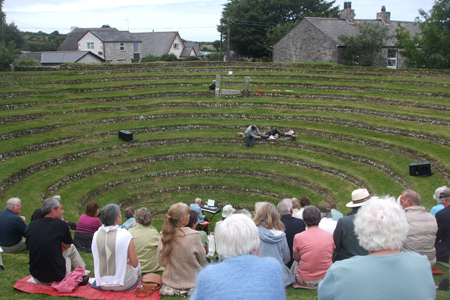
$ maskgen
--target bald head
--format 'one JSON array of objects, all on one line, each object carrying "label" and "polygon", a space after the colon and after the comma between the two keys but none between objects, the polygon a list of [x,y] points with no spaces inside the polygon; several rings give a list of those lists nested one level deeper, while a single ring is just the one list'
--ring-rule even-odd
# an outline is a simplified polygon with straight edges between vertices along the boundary
[{"label": "bald head", "polygon": [[406,208],[412,206],[419,206],[421,201],[420,195],[416,192],[412,190],[405,190],[402,194],[400,198],[400,203],[403,208]]}]

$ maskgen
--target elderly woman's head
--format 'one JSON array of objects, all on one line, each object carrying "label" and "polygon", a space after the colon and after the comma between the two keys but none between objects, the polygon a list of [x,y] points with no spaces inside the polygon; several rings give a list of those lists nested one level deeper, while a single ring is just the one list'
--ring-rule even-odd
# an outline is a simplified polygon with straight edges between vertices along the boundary
[{"label": "elderly woman's head", "polygon": [[223,259],[244,255],[247,255],[253,252],[257,252],[259,248],[260,240],[258,229],[253,221],[243,214],[234,214],[224,220],[217,223],[215,229],[215,242],[218,255]]},{"label": "elderly woman's head", "polygon": [[439,197],[440,193],[444,191],[446,188],[447,190],[447,186],[441,186],[443,187],[438,187],[435,191],[435,193],[433,197],[437,202],[438,203],[442,203],[442,199],[440,198]]},{"label": "elderly woman's head", "polygon": [[142,225],[147,227],[151,225],[152,219],[152,217],[149,211],[146,207],[144,207],[139,209],[135,212],[135,216],[136,222]]},{"label": "elderly woman's head", "polygon": [[373,197],[361,206],[355,218],[355,232],[358,237],[360,245],[365,249],[370,252],[385,250],[400,250],[407,236],[409,227],[407,222],[405,213],[401,206],[396,201],[394,197],[387,197],[381,198],[377,197]]},{"label": "elderly woman's head", "polygon": [[270,230],[273,229],[284,231],[286,226],[281,222],[280,217],[276,208],[274,204],[266,202],[261,205],[255,213],[255,217],[254,221],[256,226],[265,228]]},{"label": "elderly woman's head", "polygon": [[[121,222],[121,214],[119,206],[116,204],[107,204],[102,210],[100,214],[100,219],[103,225],[107,226],[111,226],[115,225],[117,219],[119,224]],[[120,217],[119,219],[116,218]]]},{"label": "elderly woman's head", "polygon": [[319,222],[320,224],[321,217],[321,213],[319,209],[317,207],[313,206],[308,206],[304,208],[303,215],[303,220],[306,226],[310,227],[314,226],[318,226]]}]

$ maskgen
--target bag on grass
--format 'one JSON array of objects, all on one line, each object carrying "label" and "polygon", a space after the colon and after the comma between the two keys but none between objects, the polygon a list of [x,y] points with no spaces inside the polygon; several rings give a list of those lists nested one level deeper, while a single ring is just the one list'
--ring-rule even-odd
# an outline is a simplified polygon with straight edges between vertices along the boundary
[{"label": "bag on grass", "polygon": [[162,278],[160,275],[153,273],[148,273],[150,274],[145,274],[141,280],[142,286],[142,288],[138,289],[135,293],[136,297],[138,297],[142,298],[147,297],[155,290],[157,290],[161,288],[162,282]]}]

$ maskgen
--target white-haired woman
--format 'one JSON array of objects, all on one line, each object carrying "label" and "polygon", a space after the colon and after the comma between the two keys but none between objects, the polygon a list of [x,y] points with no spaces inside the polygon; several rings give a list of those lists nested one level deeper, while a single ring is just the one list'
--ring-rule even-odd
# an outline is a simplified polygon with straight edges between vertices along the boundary
[{"label": "white-haired woman", "polygon": [[220,300],[235,299],[255,299],[262,300],[285,299],[285,294],[283,280],[283,273],[280,264],[275,259],[268,257],[262,258],[258,257],[260,239],[258,229],[252,220],[243,214],[234,214],[222,221],[217,223],[215,229],[215,234],[216,250],[222,262],[218,264],[213,264],[202,270],[197,279],[197,286],[190,300],[222,299]]},{"label": "white-haired woman", "polygon": [[162,276],[162,286],[160,290],[160,295],[171,296],[190,296],[195,285],[196,276],[200,271],[203,265],[207,264],[206,259],[206,253],[201,241],[199,233],[191,228],[185,227],[189,223],[190,215],[189,213],[190,209],[186,204],[180,202],[172,205],[169,209],[161,231],[161,238],[157,249],[158,261],[160,265],[166,267]]},{"label": "white-haired woman", "polygon": [[157,272],[165,270],[159,265],[157,259],[157,249],[159,241],[159,233],[151,224],[152,220],[152,216],[147,208],[144,207],[136,210],[135,215],[136,224],[128,230],[132,234],[137,256],[141,265],[141,272],[144,274]]},{"label": "white-haired woman", "polygon": [[430,213],[431,214],[436,217],[436,213],[443,209],[444,207],[443,202],[442,204],[442,199],[439,198],[440,193],[446,189],[447,189],[447,186],[444,186],[437,188],[433,197],[437,202],[437,205],[431,208]]},{"label": "white-haired woman", "polygon": [[336,262],[331,266],[322,282],[319,283],[318,294],[319,300],[326,300],[331,299],[335,300],[354,299],[368,300],[377,299],[397,299],[420,300],[435,299],[436,295],[435,285],[427,257],[418,254],[414,252],[401,252],[402,245],[407,236],[408,230],[408,225],[405,213],[401,206],[393,198],[387,197],[383,199],[374,196],[360,208],[355,218],[355,232],[358,237],[360,245],[370,253],[366,256],[357,256]]},{"label": "white-haired woman", "polygon": [[284,285],[288,286],[296,280],[286,265],[290,261],[291,257],[286,237],[284,224],[281,221],[276,207],[271,203],[266,202],[260,206],[256,212],[254,221],[258,229],[260,236],[260,257],[272,257],[278,260],[283,269]]},{"label": "white-haired woman", "polygon": [[94,233],[92,244],[92,251],[94,263],[95,277],[95,286],[101,288],[102,290],[121,291],[127,290],[133,288],[137,283],[141,274],[141,267],[136,253],[132,235],[125,229],[118,227],[122,222],[122,218],[119,206],[115,204],[109,204],[104,207],[100,214],[100,218],[103,225]]}]

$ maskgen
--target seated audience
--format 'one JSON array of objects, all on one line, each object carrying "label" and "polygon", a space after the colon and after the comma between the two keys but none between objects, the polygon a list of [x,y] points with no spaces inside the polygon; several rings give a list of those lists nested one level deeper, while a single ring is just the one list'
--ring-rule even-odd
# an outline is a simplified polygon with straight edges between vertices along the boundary
[{"label": "seated audience", "polygon": [[435,216],[437,212],[445,208],[444,207],[444,206],[441,199],[439,197],[440,193],[446,189],[448,188],[446,186],[442,186],[442,187],[437,188],[433,197],[437,202],[437,205],[431,208],[430,213],[431,214],[434,216]]},{"label": "seated audience", "polygon": [[[190,210],[189,214],[190,214],[189,222],[187,226],[188,227],[194,230],[196,229],[198,222],[197,224],[198,219],[198,215],[196,211]],[[198,232],[200,236],[201,241],[206,253],[209,253],[209,247],[208,243],[209,243],[208,237],[206,232],[202,230],[199,230]]]},{"label": "seated audience", "polygon": [[300,199],[300,203],[301,209],[300,207],[299,211],[293,216],[300,219],[304,218],[302,216],[304,208],[310,205],[311,201],[310,200],[307,196],[302,196]]},{"label": "seated audience", "polygon": [[450,189],[448,188],[440,192],[439,198],[443,201],[442,202],[445,208],[441,210],[436,213],[436,220],[438,225],[438,229],[435,244],[437,261],[448,263],[449,262],[450,242]]},{"label": "seated audience", "polygon": [[337,221],[344,216],[343,215],[340,211],[337,210],[337,206],[335,202],[333,201],[330,202],[331,207],[331,211],[333,220]]},{"label": "seated audience", "polygon": [[285,232],[285,226],[280,220],[277,210],[273,204],[266,202],[260,207],[256,213],[255,219],[254,221],[258,229],[260,236],[260,248],[259,257],[272,257],[278,260],[283,270],[283,280],[284,286],[288,286],[296,280],[286,265],[290,260],[291,258]]},{"label": "seated audience", "polygon": [[203,265],[206,265],[206,253],[201,241],[199,233],[191,228],[185,227],[189,222],[189,206],[181,202],[175,204],[170,207],[162,227],[161,236],[157,251],[159,265],[166,267],[162,276],[162,286],[160,290],[160,295],[171,296],[190,296],[195,285],[196,278]]},{"label": "seated audience", "polygon": [[307,226],[307,230],[295,235],[294,239],[293,254],[294,259],[298,262],[298,266],[295,272],[297,283],[303,288],[312,289],[316,289],[319,283],[324,277],[328,269],[332,264],[332,257],[334,248],[335,248],[332,234],[318,227],[321,217],[320,210],[313,206],[307,206],[303,212],[303,220]]},{"label": "seated audience", "polygon": [[26,249],[25,241],[21,238],[25,236],[25,231],[27,227],[24,216],[18,216],[21,212],[22,205],[21,204],[21,200],[18,198],[10,198],[6,204],[6,209],[0,211],[0,245],[5,253],[17,253]]},{"label": "seated audience", "polygon": [[141,271],[141,267],[136,252],[132,235],[126,230],[119,227],[122,222],[122,218],[119,206],[115,204],[109,204],[104,207],[101,214],[101,221],[103,225],[95,232],[92,243],[92,252],[94,264],[95,276],[95,282],[93,286],[103,290],[118,291],[122,291],[130,289],[134,287],[140,279]]},{"label": "seated audience", "polygon": [[257,257],[260,242],[259,233],[253,221],[249,218],[241,214],[233,214],[233,215],[216,224],[215,233],[216,249],[219,256],[222,261],[218,264],[214,264],[210,265],[200,272],[197,279],[197,286],[190,300],[222,299],[221,300],[233,299],[262,300],[285,299],[285,295],[283,279],[283,272],[280,265],[275,259],[268,257],[263,258]]},{"label": "seated audience", "polygon": [[135,214],[136,224],[128,231],[132,234],[135,248],[141,267],[142,274],[159,272],[165,269],[159,265],[157,259],[157,249],[159,241],[159,233],[151,224],[152,220],[152,216],[147,208],[144,207],[137,210]]},{"label": "seated audience", "polygon": [[436,218],[426,211],[424,206],[420,206],[421,197],[415,191],[407,190],[402,193],[400,200],[400,204],[405,211],[409,229],[407,237],[404,242],[401,250],[405,252],[415,252],[427,256],[432,268],[436,262],[436,251],[434,245],[435,245],[436,235],[438,229],[437,226]]},{"label": "seated audience", "polygon": [[290,269],[294,261],[293,256],[293,244],[294,236],[298,233],[303,232],[306,228],[303,220],[296,218],[292,216],[293,212],[292,203],[291,199],[285,198],[278,204],[277,209],[281,217],[280,221],[284,224],[285,228],[286,239],[288,244],[290,255],[290,261],[285,265]]},{"label": "seated audience", "polygon": [[293,210],[292,216],[293,216],[299,212],[299,203],[297,198],[293,198],[291,199]]},{"label": "seated audience", "polygon": [[371,197],[367,189],[357,189],[352,192],[352,201],[346,204],[346,206],[352,208],[352,210],[346,217],[340,218],[337,224],[333,235],[335,246],[333,257],[333,262],[345,259],[352,257],[356,255],[366,255],[369,253],[365,249],[360,246],[356,236],[354,232],[354,219],[356,214],[362,205]]},{"label": "seated audience", "polygon": [[44,200],[41,209],[45,217],[32,221],[29,225],[26,231],[26,243],[29,254],[29,271],[37,283],[49,285],[53,282],[57,282],[61,281],[69,274],[79,266],[85,267],[85,263],[74,246],[68,225],[62,220],[63,210],[60,198],[53,197]]},{"label": "seated audience", "polygon": [[205,221],[205,217],[203,214],[200,206],[202,201],[200,198],[196,198],[194,203],[192,204],[190,204],[190,210],[196,211],[198,215],[198,219],[197,224]]},{"label": "seated audience", "polygon": [[222,220],[226,219],[226,218],[232,214],[236,210],[231,206],[233,205],[227,204],[229,205],[225,205],[222,210]]},{"label": "seated audience", "polygon": [[402,245],[407,236],[408,230],[408,223],[403,209],[396,203],[394,198],[389,197],[384,199],[374,197],[364,204],[358,212],[354,221],[356,234],[360,243],[370,254],[365,256],[357,256],[344,260],[336,262],[330,267],[324,279],[319,283],[318,294],[318,300],[326,300],[330,299],[337,300],[360,299],[360,300],[387,299],[430,300],[436,298],[436,288],[432,275],[430,265],[426,257],[413,252],[401,252]]},{"label": "seated audience", "polygon": [[120,227],[128,230],[133,227],[136,223],[135,216],[135,208],[133,207],[127,207],[124,212],[125,216],[127,219],[127,221],[123,223]]},{"label": "seated audience", "polygon": [[321,214],[321,219],[319,224],[318,227],[330,233],[331,234],[333,234],[337,224],[337,221],[333,220],[331,210],[331,204],[327,202],[323,199],[322,201],[318,203],[316,207],[318,208]]},{"label": "seated audience", "polygon": [[74,235],[74,244],[78,251],[83,251],[89,253],[91,252],[91,247],[93,236],[93,234],[103,225],[98,217],[99,211],[99,205],[94,202],[87,204],[86,213],[82,215],[79,219],[78,224],[76,231]]}]

